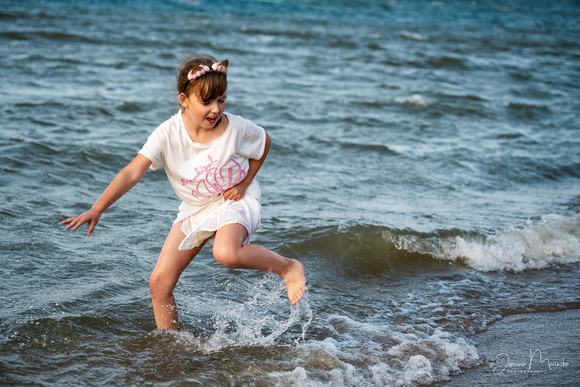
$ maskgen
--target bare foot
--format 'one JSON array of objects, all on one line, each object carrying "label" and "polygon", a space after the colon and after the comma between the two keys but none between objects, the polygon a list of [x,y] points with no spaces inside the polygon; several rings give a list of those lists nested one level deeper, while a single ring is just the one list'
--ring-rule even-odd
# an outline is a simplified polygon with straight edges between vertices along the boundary
[{"label": "bare foot", "polygon": [[283,280],[284,279],[287,290],[289,300],[291,305],[295,305],[301,298],[303,294],[306,289],[306,277],[305,279],[303,264],[297,260],[291,259],[293,265],[282,276]]}]

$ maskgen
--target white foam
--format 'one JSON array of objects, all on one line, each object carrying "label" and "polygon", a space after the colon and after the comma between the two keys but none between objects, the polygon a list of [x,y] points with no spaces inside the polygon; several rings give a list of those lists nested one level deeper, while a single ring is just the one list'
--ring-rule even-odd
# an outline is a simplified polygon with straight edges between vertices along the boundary
[{"label": "white foam", "polygon": [[425,36],[421,35],[417,33],[413,33],[405,31],[401,34],[402,37],[406,39],[419,41],[423,41],[429,39]]},{"label": "white foam", "polygon": [[464,339],[425,324],[407,325],[389,325],[356,321],[345,316],[331,316],[327,322],[338,332],[336,338],[326,338],[321,341],[310,341],[301,344],[294,349],[296,366],[292,371],[270,373],[265,381],[274,385],[283,385],[293,377],[297,377],[301,382],[296,385],[313,386],[343,386],[347,385],[366,386],[409,386],[447,380],[451,372],[459,372],[460,368],[473,367],[481,362],[475,348]]},{"label": "white foam", "polygon": [[430,105],[421,95],[417,94],[412,94],[414,95],[403,97],[398,97],[394,98],[394,102],[401,104],[421,107],[425,107]]},{"label": "white foam", "polygon": [[566,264],[580,261],[580,217],[570,218],[554,215],[548,215],[537,221],[529,221],[520,227],[508,229],[489,236],[485,241],[481,242],[459,237],[452,243],[446,243],[442,245],[443,250],[439,257],[453,260],[462,259],[472,268],[483,271],[505,270],[518,271],[529,269],[539,269],[552,264]]},{"label": "white foam", "polygon": [[513,227],[484,236],[459,236],[451,238],[433,238],[423,239],[416,236],[403,236],[395,237],[384,235],[400,249],[425,254],[431,254],[439,260],[460,261],[474,269],[482,271],[497,271],[506,270],[518,272],[528,269],[540,269],[550,265],[574,263],[580,261],[580,216],[547,215],[538,220],[531,220],[518,227]]},{"label": "white foam", "polygon": [[415,355],[410,357],[408,362],[405,368],[405,371],[400,380],[398,384],[401,385],[428,384],[434,383],[433,372],[433,368],[429,359],[422,355]]}]

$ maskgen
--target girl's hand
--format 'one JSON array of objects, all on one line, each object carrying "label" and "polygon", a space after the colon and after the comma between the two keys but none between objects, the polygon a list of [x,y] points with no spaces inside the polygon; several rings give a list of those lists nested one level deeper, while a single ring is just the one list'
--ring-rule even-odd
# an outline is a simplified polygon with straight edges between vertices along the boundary
[{"label": "girl's hand", "polygon": [[99,221],[101,214],[100,212],[94,209],[92,209],[84,213],[79,216],[71,217],[61,222],[61,224],[69,224],[65,229],[70,229],[75,230],[84,224],[88,222],[89,226],[87,233],[87,236],[90,236]]},{"label": "girl's hand", "polygon": [[269,151],[272,142],[270,137],[266,132],[266,139],[264,151],[261,159],[249,159],[249,168],[247,172],[246,177],[237,185],[223,192],[223,195],[226,200],[233,200],[238,201],[243,198],[247,188],[251,183],[258,171],[261,167]]},{"label": "girl's hand", "polygon": [[226,200],[232,200],[239,201],[244,197],[247,187],[242,181],[241,183],[225,191],[224,191],[223,195]]}]

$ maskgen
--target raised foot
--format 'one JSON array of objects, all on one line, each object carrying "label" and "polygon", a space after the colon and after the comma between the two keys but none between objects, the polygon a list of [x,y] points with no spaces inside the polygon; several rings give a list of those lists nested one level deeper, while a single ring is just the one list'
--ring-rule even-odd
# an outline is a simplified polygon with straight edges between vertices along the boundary
[{"label": "raised foot", "polygon": [[304,273],[304,268],[302,263],[294,259],[290,259],[292,262],[292,266],[288,270],[282,277],[284,279],[288,295],[289,300],[291,305],[295,305],[301,298],[303,294],[306,289],[306,279]]}]

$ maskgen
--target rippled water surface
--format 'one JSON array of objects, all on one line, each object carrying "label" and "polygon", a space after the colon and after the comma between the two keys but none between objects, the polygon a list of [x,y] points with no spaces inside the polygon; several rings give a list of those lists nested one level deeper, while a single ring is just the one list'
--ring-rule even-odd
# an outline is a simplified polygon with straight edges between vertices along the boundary
[{"label": "rippled water surface", "polygon": [[[0,319],[0,384],[19,385],[398,385],[431,384],[448,380],[464,370],[487,364],[472,337],[497,319],[516,313],[580,308],[580,138],[579,134],[580,6],[577,1],[271,1],[4,1],[0,9],[0,270],[3,278]],[[185,271],[176,290],[183,330],[174,334],[156,332],[147,281],[179,204],[162,171],[147,173],[142,182],[106,212],[93,236],[63,231],[60,220],[89,208],[115,174],[134,157],[152,130],[177,110],[173,73],[183,58],[196,50],[230,61],[227,110],[256,122],[270,133],[274,145],[258,177],[263,191],[263,220],[254,242],[304,262],[310,291],[296,307],[289,306],[282,283],[275,275],[223,268],[205,249]]]}]

